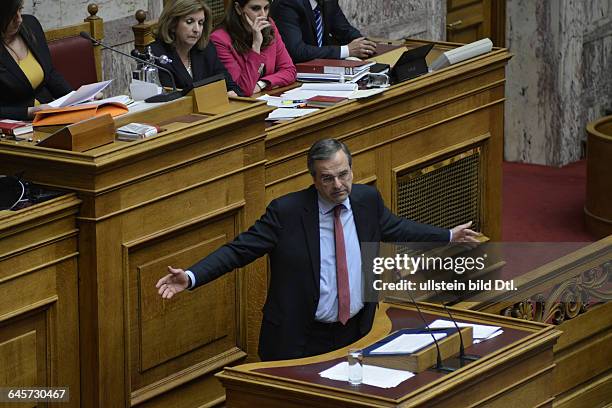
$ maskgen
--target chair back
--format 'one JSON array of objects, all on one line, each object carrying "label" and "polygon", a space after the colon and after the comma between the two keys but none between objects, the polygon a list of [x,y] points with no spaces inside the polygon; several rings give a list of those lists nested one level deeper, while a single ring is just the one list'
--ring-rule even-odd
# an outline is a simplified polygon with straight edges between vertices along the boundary
[{"label": "chair back", "polygon": [[101,18],[96,16],[98,9],[97,5],[91,3],[88,7],[89,16],[81,23],[46,31],[45,34],[51,55],[54,68],[63,75],[66,80],[74,89],[78,89],[81,85],[102,81],[101,59],[99,46],[94,46],[92,42],[80,36],[80,32],[88,32],[94,39],[103,40],[103,22]]}]

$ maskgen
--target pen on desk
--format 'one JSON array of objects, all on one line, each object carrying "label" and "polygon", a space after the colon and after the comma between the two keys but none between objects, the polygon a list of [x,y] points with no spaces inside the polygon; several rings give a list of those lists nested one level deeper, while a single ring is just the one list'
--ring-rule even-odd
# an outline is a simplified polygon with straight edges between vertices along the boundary
[{"label": "pen on desk", "polygon": [[302,104],[306,102],[305,100],[283,100],[282,103],[285,104]]}]

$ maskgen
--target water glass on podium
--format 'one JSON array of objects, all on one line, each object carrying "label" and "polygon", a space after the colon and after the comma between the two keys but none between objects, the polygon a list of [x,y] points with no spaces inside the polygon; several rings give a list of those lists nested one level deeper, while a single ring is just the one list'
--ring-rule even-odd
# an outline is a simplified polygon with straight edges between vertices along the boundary
[{"label": "water glass on podium", "polygon": [[351,385],[358,385],[362,383],[363,377],[363,351],[360,349],[349,349],[347,354],[348,368],[348,380]]}]

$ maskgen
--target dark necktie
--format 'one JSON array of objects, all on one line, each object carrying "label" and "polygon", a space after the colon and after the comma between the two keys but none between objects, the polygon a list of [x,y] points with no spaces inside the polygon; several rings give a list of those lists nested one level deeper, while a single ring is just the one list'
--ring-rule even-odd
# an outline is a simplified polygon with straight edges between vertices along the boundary
[{"label": "dark necktie", "polygon": [[321,9],[319,5],[317,5],[313,10],[315,18],[316,37],[318,46],[321,47],[323,44],[323,23],[322,18]]},{"label": "dark necktie", "polygon": [[334,226],[335,244],[336,264],[337,280],[338,302],[338,319],[344,326],[350,317],[350,300],[349,279],[346,254],[345,244],[342,223],[339,215],[344,207],[343,205],[337,205],[334,209]]}]

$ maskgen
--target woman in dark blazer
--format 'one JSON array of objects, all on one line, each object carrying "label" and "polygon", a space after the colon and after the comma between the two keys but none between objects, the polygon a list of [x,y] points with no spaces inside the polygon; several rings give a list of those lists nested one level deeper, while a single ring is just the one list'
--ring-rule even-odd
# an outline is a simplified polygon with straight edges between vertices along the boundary
[{"label": "woman in dark blazer", "polygon": [[[214,45],[209,42],[209,37],[212,30],[212,13],[203,0],[176,0],[167,4],[160,17],[155,35],[157,40],[151,44],[151,52],[157,56],[166,55],[173,61],[164,67],[172,72],[178,88],[189,88],[193,83],[218,74],[224,75],[229,96],[243,95],[242,90],[233,80],[218,58]],[[167,86],[172,86],[171,78],[164,72],[160,70],[159,74],[162,85]]]},{"label": "woman in dark blazer", "polygon": [[70,92],[72,88],[61,75],[54,69],[42,27],[34,16],[21,14],[23,0],[1,0],[0,5],[0,37],[1,41],[0,52],[0,118],[23,120],[31,119],[36,111],[45,108],[47,103]]}]

